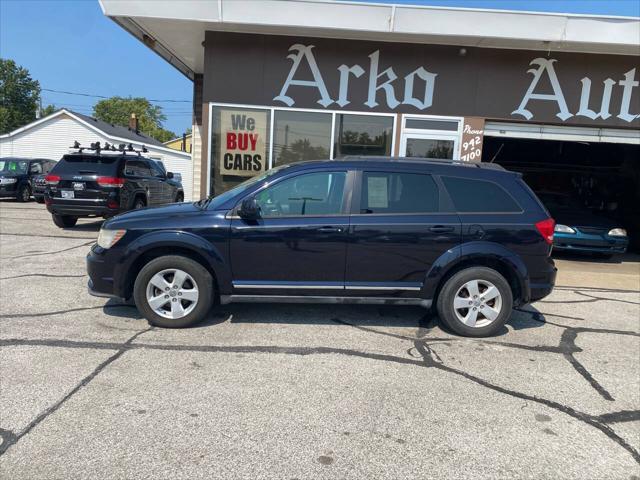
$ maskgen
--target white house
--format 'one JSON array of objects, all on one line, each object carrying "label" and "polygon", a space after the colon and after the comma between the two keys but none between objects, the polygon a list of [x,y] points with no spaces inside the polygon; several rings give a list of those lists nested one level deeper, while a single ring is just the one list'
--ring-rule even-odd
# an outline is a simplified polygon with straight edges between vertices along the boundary
[{"label": "white house", "polygon": [[62,109],[52,114],[6,134],[0,136],[0,157],[21,157],[46,158],[58,160],[65,154],[69,153],[74,141],[87,146],[91,143],[99,141],[103,144],[107,142],[112,144],[131,143],[136,149],[144,145],[148,149],[147,157],[162,161],[167,171],[181,174],[186,201],[192,200],[193,174],[193,166],[191,154],[174,150],[166,147],[160,142],[134,129],[111,124],[67,109]]}]

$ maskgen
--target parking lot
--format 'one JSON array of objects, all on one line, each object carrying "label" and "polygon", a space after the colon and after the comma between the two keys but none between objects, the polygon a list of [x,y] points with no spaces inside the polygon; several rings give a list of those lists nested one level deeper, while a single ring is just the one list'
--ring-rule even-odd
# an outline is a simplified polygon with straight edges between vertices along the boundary
[{"label": "parking lot", "polygon": [[68,231],[56,228],[42,204],[0,201],[0,436],[0,471],[4,479],[71,478],[301,478],[521,478],[640,479],[640,263],[631,256],[622,263],[594,262],[570,258],[559,259],[559,285],[549,298],[517,311],[499,337],[481,339],[462,338],[441,330],[435,318],[419,307],[231,304],[214,310],[206,323],[184,330],[151,329],[133,306],[117,301],[91,297],[87,294],[84,258],[101,224],[87,219]]}]

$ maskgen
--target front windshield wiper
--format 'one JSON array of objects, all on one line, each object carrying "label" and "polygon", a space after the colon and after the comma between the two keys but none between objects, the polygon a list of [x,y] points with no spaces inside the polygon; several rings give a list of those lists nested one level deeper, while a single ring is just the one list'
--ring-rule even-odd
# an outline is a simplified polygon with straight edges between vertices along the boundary
[{"label": "front windshield wiper", "polygon": [[195,206],[202,210],[206,209],[215,196],[210,194],[207,198],[199,200],[193,203],[194,205]]}]

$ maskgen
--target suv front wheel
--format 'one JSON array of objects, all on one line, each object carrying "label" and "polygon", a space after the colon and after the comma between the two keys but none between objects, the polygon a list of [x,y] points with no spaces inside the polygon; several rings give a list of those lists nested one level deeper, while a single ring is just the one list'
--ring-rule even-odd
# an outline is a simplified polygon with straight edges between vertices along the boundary
[{"label": "suv front wheel", "polygon": [[139,273],[134,284],[134,300],[138,309],[142,314],[152,325],[168,328],[177,328],[189,326],[203,320],[211,307],[214,293],[212,277],[208,270],[190,258],[172,255],[159,257],[146,264]]},{"label": "suv front wheel", "polygon": [[495,270],[485,267],[471,267],[458,272],[446,281],[437,299],[437,308],[440,319],[452,330],[461,335],[473,337],[485,337],[497,333],[511,316],[513,303],[513,296],[510,286],[504,277]]}]

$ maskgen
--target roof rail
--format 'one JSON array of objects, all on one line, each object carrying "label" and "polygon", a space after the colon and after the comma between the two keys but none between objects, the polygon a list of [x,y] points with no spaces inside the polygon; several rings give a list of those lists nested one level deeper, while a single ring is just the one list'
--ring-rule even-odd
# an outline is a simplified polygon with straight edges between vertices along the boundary
[{"label": "roof rail", "polygon": [[127,153],[136,154],[140,157],[142,153],[147,153],[148,151],[145,145],[142,145],[141,149],[135,149],[132,143],[127,144],[121,143],[117,146],[114,144],[109,144],[107,141],[103,146],[100,141],[91,143],[89,147],[82,146],[78,141],[74,141],[73,145],[68,148],[78,150],[78,153],[83,153],[84,150],[94,151],[98,156],[102,151],[107,152],[119,152],[126,155]]},{"label": "roof rail", "polygon": [[471,162],[452,159],[431,158],[419,157],[403,157],[381,156],[346,156],[337,160],[347,161],[351,160],[376,161],[391,161],[440,164],[446,164],[459,166],[497,170],[505,170],[505,168],[498,164],[486,162]]}]

